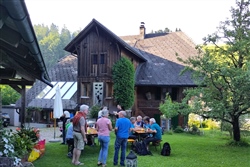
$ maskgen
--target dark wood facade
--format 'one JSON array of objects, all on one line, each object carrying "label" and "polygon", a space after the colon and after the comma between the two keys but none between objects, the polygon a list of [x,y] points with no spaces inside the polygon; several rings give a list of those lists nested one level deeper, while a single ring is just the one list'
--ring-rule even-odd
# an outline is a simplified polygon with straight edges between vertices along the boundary
[{"label": "dark wood facade", "polygon": [[[97,21],[93,19],[80,34],[65,47],[65,50],[78,56],[78,75],[77,79],[78,83],[77,97],[77,103],[80,104],[85,103],[91,106],[96,105],[105,105],[109,107],[110,111],[114,111],[116,105],[112,96],[113,95],[112,66],[123,56],[129,58],[134,65],[136,71],[135,88],[135,100],[132,109],[132,115],[136,116],[139,115],[144,116],[146,115],[151,117],[160,118],[159,104],[165,100],[166,93],[169,93],[174,101],[182,101],[184,88],[195,86],[189,73],[183,76],[178,76],[184,66],[176,61],[176,54],[178,51],[180,57],[185,58],[195,54],[195,46],[187,36],[181,32],[169,34],[164,34],[148,35],[144,32],[139,35],[124,37],[119,37]],[[145,31],[141,25],[140,32]],[[180,122],[181,126],[184,126],[185,122]]]},{"label": "dark wood facade", "polygon": [[[91,29],[89,33],[84,37],[77,47],[78,63],[78,98],[78,104],[85,103],[89,104],[90,106],[97,105],[105,105],[110,107],[115,105],[112,97],[113,93],[112,68],[115,62],[119,60],[123,56],[129,58],[134,65],[135,69],[141,60],[137,58],[131,53],[127,51],[118,43],[108,35],[102,29],[96,28]],[[94,91],[97,89],[99,91]]]}]

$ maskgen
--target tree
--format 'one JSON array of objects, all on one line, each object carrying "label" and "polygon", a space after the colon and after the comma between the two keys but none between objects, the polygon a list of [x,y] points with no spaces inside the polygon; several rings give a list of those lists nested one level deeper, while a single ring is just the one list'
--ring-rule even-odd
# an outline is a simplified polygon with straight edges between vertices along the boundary
[{"label": "tree", "polygon": [[68,30],[66,26],[63,27],[60,33],[59,32],[59,27],[52,23],[50,27],[46,26],[43,24],[34,25],[34,29],[36,33],[37,39],[39,43],[40,48],[43,55],[46,66],[49,69],[54,66],[56,62],[67,54],[67,52],[63,50],[64,48],[72,39],[75,36],[80,32],[79,30],[75,32],[71,35],[70,31]]},{"label": "tree", "polygon": [[168,28],[167,27],[163,30],[161,30],[161,29],[157,31],[153,31],[152,29],[151,33],[156,33],[154,34],[161,33],[166,33],[173,32]]},{"label": "tree", "polygon": [[[187,89],[185,92],[186,97],[182,100],[182,104],[179,104],[179,108],[178,112],[194,112],[206,118],[211,118],[217,120],[224,121],[232,125],[233,129],[233,137],[234,141],[239,142],[241,138],[240,131],[239,120],[240,116],[250,113],[250,68],[250,30],[249,32],[250,24],[250,13],[249,8],[250,0],[236,0],[236,7],[230,10],[232,18],[220,23],[217,32],[204,38],[204,45],[213,44],[215,49],[206,49],[201,52],[201,46],[198,46],[199,54],[186,60],[178,59],[187,65],[183,72],[191,71],[194,79],[198,87],[191,89]],[[219,41],[223,41],[225,45],[218,45]],[[192,102],[188,107],[187,104],[192,98]]]},{"label": "tree", "polygon": [[166,97],[164,103],[160,103],[159,109],[161,112],[162,113],[167,117],[165,118],[171,118],[178,115],[178,107],[179,109],[178,105],[175,104],[175,102],[173,102],[169,94],[167,92]]},{"label": "tree", "polygon": [[112,68],[112,76],[114,84],[114,96],[113,94],[115,101],[126,109],[129,109],[134,103],[134,96],[135,76],[135,71],[133,65],[129,59],[124,57],[121,57],[121,59],[115,63],[113,67]]},{"label": "tree", "polygon": [[2,100],[2,105],[7,105],[14,104],[21,96],[21,95],[9,86],[7,85],[0,85]]}]

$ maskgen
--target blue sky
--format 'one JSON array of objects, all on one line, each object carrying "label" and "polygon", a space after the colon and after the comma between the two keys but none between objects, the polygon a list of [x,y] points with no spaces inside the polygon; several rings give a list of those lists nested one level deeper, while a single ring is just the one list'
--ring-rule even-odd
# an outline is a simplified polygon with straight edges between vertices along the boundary
[{"label": "blue sky", "polygon": [[65,25],[71,32],[82,29],[94,18],[104,25],[118,36],[127,35],[134,35],[139,34],[139,30],[140,22],[145,22],[146,33],[149,33],[153,30],[165,29],[167,27],[173,31],[177,28],[179,28],[189,36],[196,44],[200,44],[202,42],[202,38],[216,31],[216,27],[218,27],[220,21],[224,21],[226,18],[230,18],[230,11],[231,6],[235,6],[235,0],[25,0],[31,20],[33,24],[40,24],[51,25],[52,22],[61,28]]}]

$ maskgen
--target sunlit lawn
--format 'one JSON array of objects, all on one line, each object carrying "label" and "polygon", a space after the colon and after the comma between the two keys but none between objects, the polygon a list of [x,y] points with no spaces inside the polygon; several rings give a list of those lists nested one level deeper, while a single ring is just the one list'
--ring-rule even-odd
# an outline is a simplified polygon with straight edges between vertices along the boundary
[{"label": "sunlit lawn", "polygon": [[[154,156],[146,155],[148,156],[138,156],[138,167],[143,167],[202,167],[250,167],[250,147],[230,147],[225,145],[229,137],[216,131],[205,131],[204,136],[199,136],[188,134],[164,134],[162,144],[167,141],[171,144],[172,151],[170,157],[164,157],[160,155],[160,148],[155,149],[152,145],[150,148]],[[40,158],[33,163],[37,167],[66,167],[73,166],[70,159],[66,156],[67,152],[67,145],[61,145],[58,143],[46,143],[46,151],[43,157]],[[97,166],[97,161],[99,150],[99,145],[95,146],[86,146],[81,156],[80,161],[85,163],[85,167],[92,167]],[[114,144],[115,135],[112,132],[107,166],[113,166]],[[250,143],[250,137],[248,136],[248,140]],[[129,151],[128,149],[127,155]]]}]

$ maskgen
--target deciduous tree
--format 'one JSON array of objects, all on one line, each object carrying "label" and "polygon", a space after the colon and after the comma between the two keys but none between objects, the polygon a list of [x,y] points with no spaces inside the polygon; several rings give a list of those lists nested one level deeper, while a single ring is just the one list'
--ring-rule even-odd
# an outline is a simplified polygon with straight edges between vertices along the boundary
[{"label": "deciduous tree", "polygon": [[[199,87],[186,90],[186,95],[182,102],[182,107],[179,106],[179,112],[193,112],[203,116],[205,118],[212,118],[218,120],[227,122],[231,124],[233,128],[233,139],[237,142],[241,140],[239,121],[240,116],[250,113],[250,54],[250,13],[249,8],[250,0],[236,0],[236,7],[231,9],[231,18],[221,23],[217,32],[204,38],[204,45],[213,44],[215,49],[205,49],[205,51],[201,51],[197,56],[192,57],[187,60],[180,60],[187,65],[184,71],[193,71],[193,77]],[[225,46],[217,45],[221,41],[225,43]],[[192,99],[191,105],[184,107],[188,102]]]}]

